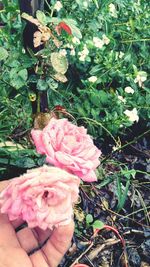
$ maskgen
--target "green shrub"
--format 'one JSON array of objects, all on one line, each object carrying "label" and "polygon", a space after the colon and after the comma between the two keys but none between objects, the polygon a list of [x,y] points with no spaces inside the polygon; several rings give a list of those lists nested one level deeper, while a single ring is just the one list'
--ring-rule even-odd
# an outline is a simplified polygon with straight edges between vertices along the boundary
[{"label": "green shrub", "polygon": [[[71,28],[72,36],[63,32],[60,38],[63,43],[61,47],[66,54],[70,65],[67,73],[68,83],[62,83],[53,76],[52,67],[59,73],[60,68],[56,67],[52,55],[49,69],[49,59],[53,50],[51,38],[47,43],[45,48],[38,54],[34,55],[31,51],[27,54],[23,48],[21,36],[24,25],[21,21],[20,13],[14,1],[5,1],[5,8],[0,14],[0,20],[7,25],[0,30],[0,65],[1,69],[0,82],[1,92],[9,98],[13,95],[21,94],[26,104],[28,95],[32,94],[31,87],[31,83],[37,84],[38,91],[48,91],[49,109],[56,105],[60,105],[65,106],[70,113],[78,120],[82,120],[88,127],[89,131],[96,136],[106,134],[116,135],[124,132],[125,128],[137,123],[139,119],[149,120],[150,116],[150,93],[148,88],[150,68],[149,45],[148,47],[150,30],[149,23],[149,9],[147,1],[121,0],[112,1],[88,0],[83,1],[77,0],[72,2],[70,6],[70,0],[61,1],[63,7],[58,12],[54,7],[57,1],[51,1],[51,10],[45,12],[46,16],[41,12],[37,13],[37,18],[44,24],[55,26],[58,22],[63,21]],[[39,66],[36,75],[28,75],[27,69],[37,65]],[[63,64],[63,69],[62,73],[65,73],[68,67],[66,60]],[[47,71],[43,70],[42,66],[46,66]]]}]

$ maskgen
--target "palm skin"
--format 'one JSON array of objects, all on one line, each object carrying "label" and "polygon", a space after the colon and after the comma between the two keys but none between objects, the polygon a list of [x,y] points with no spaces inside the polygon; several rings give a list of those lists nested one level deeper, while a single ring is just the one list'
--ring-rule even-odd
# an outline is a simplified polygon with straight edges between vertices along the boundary
[{"label": "palm skin", "polygon": [[[72,237],[74,229],[74,224],[72,221],[69,225],[57,227],[52,231],[48,230],[44,231],[39,228],[31,229],[27,228],[27,227],[21,230],[16,233],[15,230],[22,222],[18,220],[11,223],[6,215],[0,214],[0,267],[57,267],[66,252],[70,244]],[[43,243],[47,238],[48,236],[49,238],[45,245],[39,250],[29,256],[28,257],[28,253],[38,246],[38,245]],[[0,191],[2,191],[8,183],[8,181],[0,182]]]}]

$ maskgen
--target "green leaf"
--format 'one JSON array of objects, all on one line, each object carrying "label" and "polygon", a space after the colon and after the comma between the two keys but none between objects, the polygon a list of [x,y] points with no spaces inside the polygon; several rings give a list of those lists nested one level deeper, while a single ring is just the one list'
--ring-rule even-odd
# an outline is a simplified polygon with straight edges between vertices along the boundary
[{"label": "green leaf", "polygon": [[47,82],[45,80],[39,79],[37,83],[37,88],[39,91],[43,91],[47,90],[49,86]]},{"label": "green leaf", "polygon": [[9,73],[9,75],[10,79],[14,79],[14,76],[16,80],[17,72],[17,68],[12,68]]},{"label": "green leaf", "polygon": [[82,104],[76,104],[76,108],[78,113],[79,113],[80,116],[86,117],[87,113],[86,112],[81,105]]},{"label": "green leaf", "polygon": [[23,157],[25,158],[21,158],[16,161],[15,165],[21,168],[29,168],[27,169],[35,167],[36,165],[33,159],[32,159],[28,157]]},{"label": "green leaf", "polygon": [[22,78],[24,82],[25,81],[26,81],[28,77],[28,74],[26,69],[23,69],[18,72],[18,76]]},{"label": "green leaf", "polygon": [[94,221],[94,223],[92,225],[93,228],[96,229],[103,229],[104,227],[104,223],[102,221],[98,220]]},{"label": "green leaf", "polygon": [[98,9],[99,7],[99,5],[97,0],[93,0],[93,1],[95,4]]},{"label": "green leaf", "polygon": [[4,60],[8,57],[8,53],[7,50],[2,47],[0,47],[0,61],[3,60]]},{"label": "green leaf", "polygon": [[24,86],[26,85],[27,77],[28,79],[28,74],[26,69],[23,69],[18,72],[16,71],[18,71],[17,68],[12,68],[9,74],[10,79],[11,81],[10,80],[11,85],[17,89],[19,89]]},{"label": "green leaf", "polygon": [[99,107],[100,107],[100,98],[98,94],[94,93],[92,93],[91,96],[90,101],[91,99],[92,104],[94,104],[94,106]]},{"label": "green leaf", "polygon": [[55,52],[51,54],[51,62],[52,66],[57,73],[65,74],[68,68],[68,61],[66,57],[57,52]]},{"label": "green leaf", "polygon": [[100,92],[99,90],[99,94],[100,102],[103,104],[107,104],[108,102],[108,96],[106,92],[101,90]]},{"label": "green leaf", "polygon": [[42,11],[38,10],[36,13],[36,17],[41,24],[46,25],[47,20],[45,15]]},{"label": "green leaf", "polygon": [[91,214],[87,214],[86,217],[86,223],[89,224],[93,222],[93,216]]},{"label": "green leaf", "polygon": [[136,170],[132,169],[130,170],[121,170],[122,175],[126,177],[128,179],[132,178],[131,177],[131,175],[134,179],[135,178],[136,172]]},{"label": "green leaf", "polygon": [[123,207],[127,198],[127,196],[130,184],[130,180],[127,180],[127,181],[126,185],[124,189],[121,187],[123,187],[119,176],[117,179],[117,190],[118,200],[117,211],[119,212]]},{"label": "green leaf", "polygon": [[15,75],[14,79],[11,80],[11,84],[14,88],[19,89],[24,86],[25,86],[26,82],[25,84],[25,80],[24,82],[22,78],[18,76],[17,78]]}]

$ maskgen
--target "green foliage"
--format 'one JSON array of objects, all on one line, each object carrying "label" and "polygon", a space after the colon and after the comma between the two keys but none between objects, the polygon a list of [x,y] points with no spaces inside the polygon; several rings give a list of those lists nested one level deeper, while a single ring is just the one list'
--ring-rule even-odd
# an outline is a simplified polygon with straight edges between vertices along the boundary
[{"label": "green foliage", "polygon": [[[86,117],[85,121],[91,133],[96,135],[109,134],[104,128],[114,135],[124,132],[125,128],[130,126],[138,121],[125,114],[126,110],[132,111],[135,108],[139,117],[145,120],[149,120],[150,116],[150,102],[148,102],[150,97],[149,86],[150,60],[149,52],[150,34],[149,21],[150,15],[147,1],[140,1],[136,2],[132,0],[128,1],[113,1],[113,4],[109,1],[83,1],[75,0],[70,9],[69,1],[64,1],[64,9],[61,11],[64,15],[66,11],[70,13],[69,16],[75,18],[80,26],[82,34],[82,38],[79,42],[74,44],[75,50],[75,56],[71,58],[72,63],[75,64],[80,73],[82,84],[72,96],[73,102],[71,111],[79,117]],[[88,123],[88,118],[93,119],[102,124],[102,128],[97,130],[96,124],[91,126],[91,123]],[[132,93],[126,92],[125,87],[130,87],[133,89]],[[94,82],[89,80],[94,76],[96,80]]]},{"label": "green foliage", "polygon": [[[45,47],[39,52],[35,54],[29,50],[27,55],[24,50],[22,43],[22,35],[23,25],[18,8],[16,8],[16,4],[8,1],[3,12],[0,13],[0,18],[6,25],[0,32],[0,57],[1,65],[0,86],[10,91],[17,90],[27,90],[30,94],[30,87],[36,84],[39,91],[48,91],[49,106],[50,110],[54,105],[61,104],[82,123],[88,127],[89,132],[95,136],[110,135],[114,136],[124,132],[126,128],[137,122],[139,117],[145,120],[149,120],[150,116],[150,94],[148,86],[149,82],[150,64],[148,38],[150,32],[149,23],[149,14],[147,1],[114,1],[113,4],[109,1],[74,1],[70,6],[70,0],[62,1],[63,6],[58,12],[54,12],[54,8],[56,1],[52,1],[47,12],[37,11],[36,17],[43,27],[48,26],[53,32],[55,37],[50,38],[46,43]],[[73,36],[68,34],[63,30],[59,37],[55,31],[55,27],[62,21],[70,27]],[[80,82],[75,85],[74,82],[76,78],[73,72],[73,77],[66,75],[68,67],[68,59],[70,64],[75,67],[79,75]],[[27,75],[27,69],[36,67],[36,75]],[[61,43],[61,47],[56,47],[57,40]],[[32,18],[24,14],[27,20],[31,20]],[[131,113],[127,115],[126,111]],[[68,80],[68,84],[64,83]]]},{"label": "green foliage", "polygon": [[28,169],[34,168],[35,167],[44,165],[45,157],[41,157],[40,155],[36,153],[34,149],[30,149],[25,147],[19,148],[16,143],[16,148],[13,144],[12,148],[11,146],[7,146],[7,144],[4,144],[3,147],[0,147],[0,178],[6,177],[4,176],[7,175],[7,171],[12,168],[15,167],[18,169],[19,169],[24,172]]},{"label": "green foliage", "polygon": [[0,47],[0,61],[4,60],[8,57],[8,53],[6,49],[2,47]]},{"label": "green foliage", "polygon": [[94,220],[93,216],[91,214],[87,214],[86,217],[86,226],[88,227],[92,226],[94,230],[95,229],[102,229],[104,227],[104,223],[102,221],[98,220]]},{"label": "green foliage", "polygon": [[[117,199],[117,204],[116,209],[118,213],[124,206],[128,196],[129,189],[133,182],[135,178],[136,173],[138,173],[138,170],[133,169],[129,169],[127,165],[111,160],[110,161],[108,160],[105,164],[99,167],[98,171],[98,175],[100,183],[100,184],[96,186],[99,190],[100,189],[105,186],[110,184],[110,183],[114,184],[114,188],[115,188],[114,192],[115,196]],[[111,167],[109,168],[114,168],[117,169],[113,172],[107,173],[106,168],[107,170],[107,165]]]}]

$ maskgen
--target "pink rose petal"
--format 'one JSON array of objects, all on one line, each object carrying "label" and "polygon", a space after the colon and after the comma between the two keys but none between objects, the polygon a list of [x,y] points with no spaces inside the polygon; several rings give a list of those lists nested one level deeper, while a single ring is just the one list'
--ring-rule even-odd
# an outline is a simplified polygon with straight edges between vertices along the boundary
[{"label": "pink rose petal", "polygon": [[46,155],[46,162],[47,162],[61,168],[66,170],[69,172],[79,176],[83,180],[88,182],[92,181],[96,181],[96,175],[94,175],[94,171],[100,163],[99,159],[101,152],[94,144],[92,138],[87,134],[87,130],[83,126],[79,127],[73,124],[66,119],[58,119],[52,118],[47,126],[43,130],[39,130],[33,129],[31,132],[32,137],[38,153]]},{"label": "pink rose petal", "polygon": [[55,167],[44,166],[42,167],[33,169],[29,171],[25,174],[17,178],[12,179],[6,188],[0,194],[0,209],[1,213],[8,214],[9,220],[15,220],[19,218],[27,222],[29,227],[39,227],[45,230],[45,229],[49,228],[51,229],[55,226],[64,225],[70,223],[73,212],[73,203],[77,200],[79,191],[79,178],[65,171]]}]

